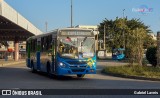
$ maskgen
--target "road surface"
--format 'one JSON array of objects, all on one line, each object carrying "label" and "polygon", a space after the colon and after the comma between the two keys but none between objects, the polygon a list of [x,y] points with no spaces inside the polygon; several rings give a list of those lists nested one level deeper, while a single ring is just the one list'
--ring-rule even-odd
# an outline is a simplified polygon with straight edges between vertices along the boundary
[{"label": "road surface", "polygon": [[[65,76],[59,79],[60,78],[57,78],[51,79],[44,74],[42,73],[33,73],[26,67],[24,63],[20,64],[13,65],[9,65],[4,67],[0,67],[0,89],[159,89],[160,87],[160,82],[158,81],[154,81],[140,80],[121,78],[104,75],[100,73],[100,70],[105,66],[107,62],[98,62],[97,69],[97,74],[93,75],[87,75],[83,78],[78,78],[75,76]],[[115,62],[109,62],[108,64],[114,65]]]}]

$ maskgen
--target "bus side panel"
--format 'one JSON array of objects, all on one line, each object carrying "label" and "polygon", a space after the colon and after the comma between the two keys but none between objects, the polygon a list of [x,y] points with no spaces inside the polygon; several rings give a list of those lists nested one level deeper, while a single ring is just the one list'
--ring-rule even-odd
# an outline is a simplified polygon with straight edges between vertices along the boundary
[{"label": "bus side panel", "polygon": [[27,67],[31,68],[30,55],[30,44],[31,43],[27,42],[26,50],[27,54],[26,52],[27,55],[26,62]]},{"label": "bus side panel", "polygon": [[30,59],[31,58],[27,58],[26,61],[26,63],[27,67],[31,68]]},{"label": "bus side panel", "polygon": [[57,43],[56,45],[56,39],[55,38],[51,38],[53,39],[52,42],[52,53],[50,54],[52,54],[51,58],[52,62],[52,67],[51,65],[52,69],[51,68],[53,74],[54,72],[55,74],[56,68],[55,69],[56,64],[56,49],[57,51],[56,47]]},{"label": "bus side panel", "polygon": [[37,70],[41,70],[41,58],[40,60],[41,56],[41,38],[37,38],[36,43],[36,60]]}]

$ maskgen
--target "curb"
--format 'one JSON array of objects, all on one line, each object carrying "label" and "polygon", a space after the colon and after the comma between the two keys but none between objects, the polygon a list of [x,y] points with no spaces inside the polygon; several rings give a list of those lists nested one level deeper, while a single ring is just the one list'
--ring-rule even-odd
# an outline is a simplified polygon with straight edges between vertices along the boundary
[{"label": "curb", "polygon": [[14,62],[6,63],[2,64],[4,63],[0,64],[0,67],[4,67],[10,65],[18,64],[23,63],[27,62],[26,61],[23,61],[19,62]]},{"label": "curb", "polygon": [[139,80],[143,80],[156,81],[160,81],[160,79],[154,78],[149,78],[136,76],[130,76],[119,74],[111,73],[105,72],[102,70],[101,72],[102,74],[111,76],[123,78],[134,79]]}]

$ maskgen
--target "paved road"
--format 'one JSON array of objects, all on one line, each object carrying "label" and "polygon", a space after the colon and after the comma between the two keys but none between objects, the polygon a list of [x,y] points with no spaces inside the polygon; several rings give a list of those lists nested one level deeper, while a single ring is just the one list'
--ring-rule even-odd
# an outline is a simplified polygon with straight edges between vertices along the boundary
[{"label": "paved road", "polygon": [[160,86],[160,82],[155,82],[151,81],[141,80],[127,79],[114,77],[110,76],[103,75],[98,71],[104,66],[99,63],[98,67],[96,68],[99,69],[95,75],[86,75],[85,78],[78,78],[75,76],[67,76],[63,77],[60,79],[54,78],[56,79],[51,79],[49,78],[45,75],[41,73],[36,74],[31,72],[30,69],[26,68],[25,65],[26,64],[12,65],[1,68],[0,69],[0,88],[34,88],[45,89],[43,88],[50,89],[65,88],[69,88],[76,89],[74,88],[85,89],[105,89],[103,88],[112,89],[119,89],[124,88],[128,89],[132,88],[137,89],[142,88],[146,89],[157,88],[157,90]]},{"label": "paved road", "polygon": [[[99,70],[103,68],[105,64],[103,62],[99,62],[97,68],[99,69],[95,75],[87,75],[83,78],[78,78],[75,76],[67,76],[63,77],[60,79],[55,78],[53,79],[48,78],[45,74],[39,73],[32,73],[29,69],[25,67],[25,64],[7,65],[9,66],[1,67],[0,70],[0,89],[4,89],[5,88],[9,89],[13,88],[28,89],[159,89],[160,87],[160,82],[153,81],[139,80],[130,79],[120,78],[110,76],[102,75]],[[113,63],[111,62],[110,62],[111,64]]]}]

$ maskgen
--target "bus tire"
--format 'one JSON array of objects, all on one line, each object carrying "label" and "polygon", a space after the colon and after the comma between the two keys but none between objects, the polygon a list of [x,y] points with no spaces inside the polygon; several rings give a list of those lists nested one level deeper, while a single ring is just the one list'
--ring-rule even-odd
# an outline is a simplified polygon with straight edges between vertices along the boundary
[{"label": "bus tire", "polygon": [[31,69],[32,73],[35,73],[36,71],[35,67],[34,69],[34,64],[32,60],[31,63]]},{"label": "bus tire", "polygon": [[82,78],[86,75],[84,74],[77,74],[78,79],[79,78]]},{"label": "bus tire", "polygon": [[47,62],[47,75],[50,77],[48,78],[52,78],[51,70],[50,65],[50,64],[51,63]]}]

